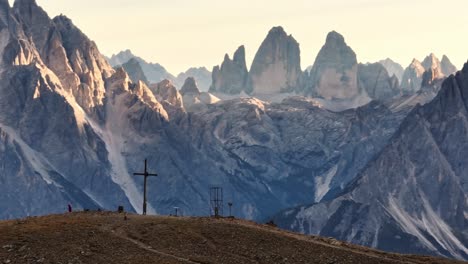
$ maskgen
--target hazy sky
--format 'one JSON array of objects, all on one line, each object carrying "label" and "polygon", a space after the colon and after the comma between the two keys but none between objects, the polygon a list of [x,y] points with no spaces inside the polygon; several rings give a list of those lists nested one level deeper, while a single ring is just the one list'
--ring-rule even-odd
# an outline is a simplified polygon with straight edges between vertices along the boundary
[{"label": "hazy sky", "polygon": [[221,63],[225,53],[232,54],[239,45],[245,44],[249,66],[262,41],[271,27],[280,25],[300,43],[303,69],[312,64],[329,31],[335,30],[344,35],[347,42],[357,54],[359,62],[371,62],[390,57],[406,67],[414,57],[421,60],[432,51],[439,57],[446,53],[459,69],[468,58],[468,1],[463,0],[280,0],[101,0],[36,0],[52,17],[62,13],[69,17],[92,39],[96,41],[102,53],[109,55],[125,49],[130,49],[136,54],[149,61],[160,63],[174,75],[192,66],[205,66],[211,70],[213,66]]}]

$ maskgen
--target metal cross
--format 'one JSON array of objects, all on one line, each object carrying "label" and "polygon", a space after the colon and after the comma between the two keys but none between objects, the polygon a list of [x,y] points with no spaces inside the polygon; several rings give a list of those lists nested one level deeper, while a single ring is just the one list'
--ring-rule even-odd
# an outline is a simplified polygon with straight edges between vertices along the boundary
[{"label": "metal cross", "polygon": [[147,177],[152,176],[159,176],[156,174],[152,174],[148,173],[147,168],[147,159],[145,159],[145,164],[144,173],[134,173],[135,176],[144,176],[144,190],[143,207],[143,215],[146,215],[147,209]]}]

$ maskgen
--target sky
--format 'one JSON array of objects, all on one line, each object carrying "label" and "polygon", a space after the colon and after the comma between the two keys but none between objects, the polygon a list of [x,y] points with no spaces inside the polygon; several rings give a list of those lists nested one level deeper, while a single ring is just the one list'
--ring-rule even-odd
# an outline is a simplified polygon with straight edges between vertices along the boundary
[{"label": "sky", "polygon": [[248,66],[250,65],[257,50],[271,28],[280,25],[300,43],[302,68],[312,65],[318,52],[323,45],[328,32],[335,30],[344,36],[348,45],[355,51],[360,62],[374,62],[389,57],[398,62],[404,67],[408,66],[413,58],[422,59],[433,51],[440,59],[445,53],[459,69],[468,58],[468,1],[464,0],[289,0],[108,0],[37,0],[38,4],[44,8],[51,17],[61,14],[68,16],[81,30],[97,43],[101,52],[108,56],[126,49],[148,61],[160,63],[171,73],[177,74],[190,68],[204,66],[211,70],[213,66],[220,64],[226,52],[231,56],[238,46],[245,45]]}]

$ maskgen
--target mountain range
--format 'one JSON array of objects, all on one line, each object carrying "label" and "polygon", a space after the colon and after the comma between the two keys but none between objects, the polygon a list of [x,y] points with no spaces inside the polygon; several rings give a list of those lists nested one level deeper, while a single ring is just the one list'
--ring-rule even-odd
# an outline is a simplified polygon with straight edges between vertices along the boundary
[{"label": "mountain range", "polygon": [[[272,218],[284,228],[310,234],[319,234],[391,251],[437,255],[467,260],[467,217],[464,152],[467,130],[466,96],[468,67],[455,74],[456,69],[445,56],[441,62],[432,54],[420,64],[415,59],[398,80],[395,70],[385,63],[359,64],[355,53],[338,32],[330,32],[310,72],[301,70],[299,43],[281,27],[272,28],[261,45],[249,70],[245,62],[245,48],[241,45],[232,58],[228,55],[211,73],[203,68],[194,68],[176,78],[168,73],[161,65],[149,63],[127,51],[106,59],[91,40],[64,15],[52,18],[33,0],[16,0],[12,8],[6,0],[0,0],[0,170],[0,218],[7,219],[63,212],[69,203],[76,210],[100,208],[114,210],[120,205],[133,212],[141,212],[143,179],[132,175],[143,170],[144,159],[148,159],[150,172],[156,172],[159,176],[148,180],[149,214],[171,214],[176,206],[186,215],[204,216],[209,213],[210,186],[223,186],[225,202],[233,203],[233,213],[238,217],[261,221]],[[203,77],[213,81],[202,82]]]}]

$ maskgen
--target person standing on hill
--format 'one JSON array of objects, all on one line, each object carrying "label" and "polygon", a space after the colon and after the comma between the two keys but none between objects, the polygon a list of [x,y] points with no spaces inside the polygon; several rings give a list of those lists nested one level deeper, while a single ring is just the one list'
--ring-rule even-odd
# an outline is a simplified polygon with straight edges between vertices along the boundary
[{"label": "person standing on hill", "polygon": [[68,212],[71,213],[72,213],[72,205],[70,204],[68,204]]}]

